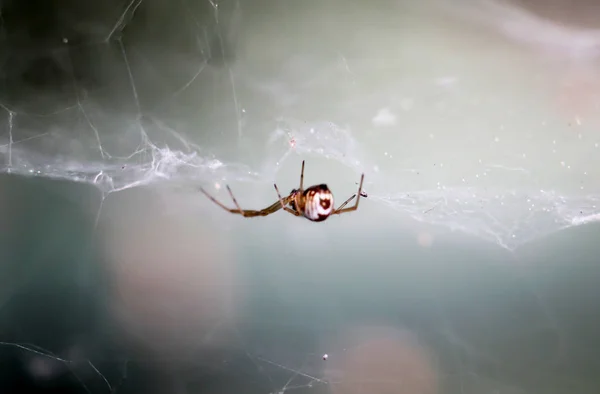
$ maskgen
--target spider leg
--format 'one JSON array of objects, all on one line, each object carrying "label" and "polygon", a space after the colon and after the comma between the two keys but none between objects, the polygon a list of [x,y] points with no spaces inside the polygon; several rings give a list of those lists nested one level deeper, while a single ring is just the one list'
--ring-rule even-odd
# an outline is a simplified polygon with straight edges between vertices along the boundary
[{"label": "spider leg", "polygon": [[226,187],[228,191],[230,196],[238,210],[240,214],[243,214],[244,210],[242,210],[240,206],[234,196],[228,184]]},{"label": "spider leg", "polygon": [[[335,211],[340,210],[346,206],[352,199],[356,197],[356,194],[354,194],[349,198],[343,203]],[[364,198],[366,198],[368,197],[367,193],[363,190],[360,192],[360,196]],[[356,184],[358,185],[358,181]]]},{"label": "spider leg", "polygon": [[231,213],[235,214],[239,214],[246,217],[266,216],[275,212],[281,209],[281,201],[278,201],[270,206],[264,209],[260,210],[244,210],[240,207],[232,193],[228,186],[227,187],[232,198],[236,206],[235,210],[234,208],[229,208],[217,200],[208,193],[202,188],[199,190],[205,195],[213,202],[219,206],[223,209]]},{"label": "spider leg", "polygon": [[285,211],[290,213],[294,215],[295,216],[300,216],[302,215],[298,212],[288,207],[284,207],[284,209]]},{"label": "spider leg", "polygon": [[276,184],[274,184],[274,187],[277,193],[279,200],[281,204],[281,208],[284,209],[285,209],[285,205],[282,198],[280,193]]},{"label": "spider leg", "polygon": [[356,193],[349,198],[335,210],[338,211],[344,208],[350,201],[356,197]]},{"label": "spider leg", "polygon": [[300,213],[286,206],[286,204],[289,203],[290,198],[291,200],[291,195],[286,198],[286,202],[285,203],[283,198],[282,198],[280,193],[276,184],[274,184],[275,189],[277,193],[281,206],[281,208],[285,210],[285,211],[293,214],[296,216],[300,216]]},{"label": "spider leg", "polygon": [[231,209],[226,206],[217,200],[202,188],[198,189],[213,202],[219,206],[223,209],[229,212],[234,213],[241,213],[239,209]]},{"label": "spider leg", "polygon": [[348,203],[351,199],[347,201],[339,208],[332,213],[333,214],[339,214],[352,211],[355,211],[358,207],[361,195],[363,182],[364,180],[364,174],[361,174],[361,179],[356,197],[355,204],[351,207],[346,208],[342,208],[344,205]]},{"label": "spider leg", "polygon": [[301,174],[300,181],[300,185],[299,190],[301,191],[303,190],[303,186],[304,170],[305,162],[303,159],[302,163]]}]

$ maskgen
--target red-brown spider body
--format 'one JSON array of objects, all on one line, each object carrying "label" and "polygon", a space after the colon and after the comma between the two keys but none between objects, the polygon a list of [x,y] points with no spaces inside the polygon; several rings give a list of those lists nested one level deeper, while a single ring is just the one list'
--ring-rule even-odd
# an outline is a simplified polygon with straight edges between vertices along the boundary
[{"label": "red-brown spider body", "polygon": [[[266,216],[279,210],[282,209],[296,216],[302,216],[307,219],[314,222],[320,222],[325,220],[331,215],[344,213],[356,210],[361,196],[366,198],[366,194],[362,192],[362,187],[364,179],[364,174],[361,175],[361,180],[359,186],[358,193],[352,196],[336,209],[334,207],[334,198],[332,193],[326,184],[315,185],[303,190],[304,162],[303,160],[299,189],[293,189],[287,197],[282,198],[276,184],[274,186],[278,194],[279,200],[268,207],[261,210],[245,210],[241,209],[228,185],[227,187],[228,191],[237,209],[228,208],[218,201],[201,188],[200,190],[217,205],[231,213],[239,214],[246,217]],[[357,198],[353,207],[343,208],[354,198]]]}]

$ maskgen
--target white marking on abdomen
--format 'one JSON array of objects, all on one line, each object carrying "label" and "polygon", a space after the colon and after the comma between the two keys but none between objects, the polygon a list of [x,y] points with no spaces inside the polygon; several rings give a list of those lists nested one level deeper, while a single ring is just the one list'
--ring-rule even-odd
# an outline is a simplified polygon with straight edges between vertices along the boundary
[{"label": "white marking on abdomen", "polygon": [[[312,220],[316,220],[323,219],[330,215],[333,210],[334,203],[332,193],[309,193],[306,204],[305,209],[305,215],[308,219]],[[323,203],[327,203],[328,201],[329,205],[323,208]]]}]

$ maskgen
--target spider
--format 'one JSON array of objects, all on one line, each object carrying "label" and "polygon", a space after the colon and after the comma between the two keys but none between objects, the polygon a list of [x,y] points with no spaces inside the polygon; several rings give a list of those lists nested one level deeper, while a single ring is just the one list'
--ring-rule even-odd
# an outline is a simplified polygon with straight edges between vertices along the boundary
[{"label": "spider", "polygon": [[[326,184],[322,184],[303,189],[304,165],[305,164],[303,160],[300,181],[300,185],[298,189],[293,189],[287,197],[282,198],[278,188],[276,184],[274,184],[275,189],[279,198],[277,202],[261,210],[245,210],[240,207],[228,185],[227,189],[236,207],[237,208],[228,208],[209,194],[203,188],[199,190],[211,200],[225,210],[234,214],[239,214],[245,217],[267,216],[282,209],[296,216],[302,216],[307,219],[314,222],[320,222],[326,220],[329,216],[357,210],[361,196],[366,197],[366,194],[362,190],[364,175],[362,173],[357,195],[355,193],[336,209],[334,209],[334,200],[333,195]],[[356,200],[353,206],[345,208],[346,205],[356,197]]]}]

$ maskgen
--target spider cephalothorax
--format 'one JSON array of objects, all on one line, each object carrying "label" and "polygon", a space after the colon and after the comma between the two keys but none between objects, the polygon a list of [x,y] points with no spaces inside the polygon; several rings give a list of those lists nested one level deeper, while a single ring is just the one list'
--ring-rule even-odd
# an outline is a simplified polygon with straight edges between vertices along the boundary
[{"label": "spider cephalothorax", "polygon": [[296,197],[298,194],[298,190],[296,189],[292,189],[292,190],[290,193],[290,197],[294,197],[290,200],[289,204],[292,210],[297,210]]},{"label": "spider cephalothorax", "polygon": [[[241,209],[230,189],[227,185],[228,191],[237,209],[228,208],[214,198],[201,188],[200,190],[215,203],[224,209],[232,213],[239,214],[245,217],[266,216],[279,210],[282,209],[296,216],[302,216],[311,221],[318,222],[323,221],[333,214],[339,214],[356,210],[361,196],[366,197],[366,194],[362,192],[362,188],[364,177],[362,173],[357,195],[356,193],[348,199],[338,208],[334,210],[334,199],[333,195],[326,184],[315,185],[303,190],[303,184],[304,162],[303,160],[300,181],[300,187],[297,189],[293,189],[287,197],[282,198],[276,184],[274,186],[278,194],[279,200],[270,206],[262,210],[245,210]],[[352,207],[344,208],[355,196],[356,200]]]}]

